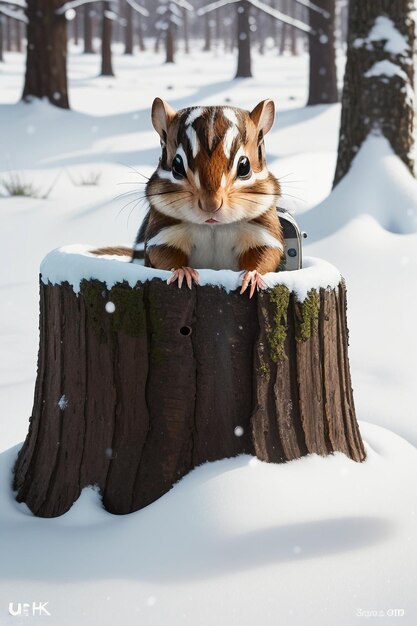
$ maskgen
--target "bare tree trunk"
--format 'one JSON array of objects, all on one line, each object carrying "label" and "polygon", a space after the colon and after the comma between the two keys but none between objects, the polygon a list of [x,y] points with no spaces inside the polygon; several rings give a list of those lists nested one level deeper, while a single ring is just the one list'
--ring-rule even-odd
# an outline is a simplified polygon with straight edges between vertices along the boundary
[{"label": "bare tree trunk", "polygon": [[73,22],[74,34],[74,44],[78,46],[79,40],[79,8],[76,12]]},{"label": "bare tree trunk", "polygon": [[185,47],[185,54],[189,54],[190,50],[189,45],[189,38],[188,17],[188,13],[187,9],[183,8],[182,14],[183,24],[184,43]]},{"label": "bare tree trunk", "polygon": [[5,23],[6,25],[5,48],[8,52],[12,51],[12,23],[11,25],[12,19],[10,18],[6,18]]},{"label": "bare tree trunk", "polygon": [[249,15],[250,11],[250,5],[246,0],[242,0],[237,3],[237,37],[238,57],[236,78],[241,78],[252,77],[251,64],[251,51]]},{"label": "bare tree trunk", "polygon": [[211,32],[210,17],[207,13],[204,16],[204,29],[205,41],[203,49],[203,51],[210,51],[211,49]]},{"label": "bare tree trunk", "polygon": [[131,5],[127,2],[125,2],[125,17],[126,21],[125,32],[125,43],[124,54],[129,55],[133,55],[133,11]]},{"label": "bare tree trunk", "polygon": [[32,0],[28,5],[26,12],[28,17],[27,36],[28,40],[25,81],[23,92],[23,100],[28,101],[33,97],[38,98],[46,98],[57,107],[69,108],[67,81],[67,37],[66,20],[64,15],[59,16],[54,12],[63,5],[63,0]]},{"label": "bare tree trunk", "polygon": [[168,28],[166,32],[165,40],[166,50],[166,63],[174,63],[174,25],[170,20]]},{"label": "bare tree trunk", "polygon": [[[287,24],[283,23],[281,25],[281,34],[279,48],[279,55],[284,55],[286,48],[287,42],[288,28]],[[289,14],[289,7],[288,0],[281,0],[282,6],[281,4],[281,9],[284,13]]]},{"label": "bare tree trunk", "polygon": [[412,173],[414,173],[413,144],[414,122],[413,92],[414,88],[414,60],[415,38],[413,12],[415,3],[411,0],[350,0],[348,31],[348,48],[342,100],[342,110],[337,163],[334,181],[334,186],[343,178],[350,168],[353,159],[369,134],[381,134],[387,138],[395,154],[402,160]]},{"label": "bare tree trunk", "polygon": [[264,55],[265,51],[265,40],[267,35],[266,31],[265,20],[265,15],[262,13],[257,16],[256,30],[256,34],[258,43],[258,50],[260,55]]},{"label": "bare tree trunk", "polygon": [[18,20],[13,20],[14,34],[14,49],[18,52],[22,52],[22,35],[21,22],[17,21]]},{"label": "bare tree trunk", "polygon": [[2,15],[0,15],[0,62],[4,61],[3,51],[4,45],[4,19]]},{"label": "bare tree trunk", "polygon": [[[297,47],[297,40],[298,32],[295,28],[291,27],[290,30],[290,48],[292,56],[296,56],[298,52]],[[289,0],[289,5],[288,3],[290,17],[296,17],[297,13],[297,6],[294,0]]]},{"label": "bare tree trunk", "polygon": [[143,53],[146,49],[143,32],[143,22],[142,17],[139,13],[137,21],[137,30],[138,36],[139,50]]},{"label": "bare tree trunk", "polygon": [[222,28],[221,13],[221,9],[218,9],[215,13],[215,30],[214,34],[216,49],[218,51],[220,46],[220,42],[222,35]]},{"label": "bare tree trunk", "polygon": [[91,9],[89,3],[83,7],[84,25],[84,54],[90,54],[94,52],[93,43],[93,23],[91,13]]},{"label": "bare tree trunk", "polygon": [[110,10],[110,3],[106,1],[103,4],[102,31],[101,52],[102,63],[101,64],[101,76],[114,76],[112,64],[112,20],[107,15]]},{"label": "bare tree trunk", "polygon": [[[274,41],[275,46],[278,51],[279,47],[279,22],[276,20],[271,20],[270,23],[271,31],[271,35]],[[269,4],[272,8],[277,9],[277,4],[276,0],[270,0]]]},{"label": "bare tree trunk", "polygon": [[328,17],[324,16],[316,11],[310,10],[309,21],[313,33],[309,35],[309,53],[310,57],[309,70],[309,95],[307,104],[310,105],[330,103],[336,103],[338,100],[335,41],[335,0],[315,0],[315,4],[327,12]]}]

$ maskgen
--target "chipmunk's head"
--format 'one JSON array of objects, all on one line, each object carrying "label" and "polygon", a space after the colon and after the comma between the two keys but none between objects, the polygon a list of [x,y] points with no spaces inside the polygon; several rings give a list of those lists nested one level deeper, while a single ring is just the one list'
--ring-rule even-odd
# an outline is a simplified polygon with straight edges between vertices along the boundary
[{"label": "chipmunk's head", "polygon": [[272,100],[266,100],[258,104],[251,112],[227,106],[190,107],[176,112],[165,102],[156,97],[152,109],[152,124],[160,136],[162,152],[159,165],[147,186],[147,193],[150,203],[160,212],[184,221],[200,224],[221,224],[253,219],[262,214],[275,203],[280,192],[279,183],[267,169],[265,158],[264,137],[274,122],[275,108]]}]

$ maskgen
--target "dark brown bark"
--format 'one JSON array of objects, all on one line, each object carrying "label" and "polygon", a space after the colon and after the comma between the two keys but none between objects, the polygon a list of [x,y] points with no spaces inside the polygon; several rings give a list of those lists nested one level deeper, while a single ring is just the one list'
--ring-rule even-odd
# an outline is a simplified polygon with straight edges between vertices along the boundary
[{"label": "dark brown bark", "polygon": [[79,10],[77,10],[73,22],[73,40],[75,45],[78,45],[79,41],[79,18],[80,20],[79,14]]},{"label": "dark brown bark", "polygon": [[126,21],[125,32],[125,43],[124,54],[129,55],[133,55],[133,10],[131,6],[128,2],[125,2],[125,17]]},{"label": "dark brown bark", "polygon": [[27,52],[25,82],[22,96],[25,101],[31,98],[46,98],[54,105],[63,108],[69,108],[67,80],[67,29],[65,16],[56,14],[56,10],[64,4],[64,0],[32,0],[28,5],[26,12],[28,17],[27,34]]},{"label": "dark brown bark", "polygon": [[12,51],[12,47],[11,26],[12,19],[7,17],[5,20],[5,50],[8,51]]},{"label": "dark brown bark", "polygon": [[15,37],[15,44],[14,49],[18,52],[22,52],[22,24],[21,22],[17,20],[13,20],[14,31]]},{"label": "dark brown bark", "polygon": [[250,12],[250,4],[246,0],[242,0],[236,4],[237,18],[237,43],[238,53],[237,70],[235,78],[241,78],[252,77],[251,65],[250,32],[249,18]]},{"label": "dark brown bark", "polygon": [[165,37],[166,63],[174,63],[174,24],[170,20],[166,33]]},{"label": "dark brown bark", "polygon": [[93,22],[91,14],[91,10],[90,5],[87,4],[83,9],[84,25],[84,53],[89,54],[94,53],[93,42]]},{"label": "dark brown bark", "polygon": [[328,13],[328,17],[324,16],[316,11],[309,10],[309,22],[313,31],[309,36],[309,93],[307,105],[312,105],[334,103],[338,101],[335,40],[335,0],[315,0],[316,5],[324,10]]},{"label": "dark brown bark", "polygon": [[143,19],[141,15],[138,15],[137,22],[138,26],[137,27],[138,36],[139,50],[143,53],[146,49],[144,38],[143,29]]},{"label": "dark brown bark", "polygon": [[114,76],[112,61],[112,30],[113,24],[111,19],[107,16],[111,10],[111,6],[109,2],[103,2],[102,28],[101,49],[101,76]]},{"label": "dark brown bark", "polygon": [[0,62],[4,61],[3,53],[4,43],[4,20],[3,16],[0,15]]},{"label": "dark brown bark", "polygon": [[[298,52],[297,47],[297,39],[298,33],[296,29],[290,26],[290,48],[292,56],[296,56]],[[288,7],[289,10],[288,15],[291,17],[296,17],[297,11],[297,6],[294,0],[289,0]]]},{"label": "dark brown bark", "polygon": [[[415,44],[414,21],[412,14],[414,7],[412,0],[350,0],[348,26],[348,48],[342,100],[342,110],[337,164],[334,181],[334,186],[343,178],[350,168],[352,161],[369,133],[381,134],[387,138],[394,152],[414,174],[414,162],[412,154],[414,123],[414,106],[411,96],[414,85],[414,52]],[[369,41],[368,36],[376,21],[381,15],[393,22],[395,29],[405,37],[408,49],[398,52],[390,49],[385,40]],[[367,76],[368,72],[380,61],[389,62],[397,67],[397,72],[390,76]]]},{"label": "dark brown bark", "polygon": [[211,32],[210,15],[205,13],[204,18],[204,44],[203,51],[210,51],[211,49]]},{"label": "dark brown bark", "polygon": [[183,28],[184,39],[185,53],[189,54],[190,50],[189,45],[189,34],[188,17],[188,13],[187,9],[183,8],[182,14]]},{"label": "dark brown bark", "polygon": [[[14,486],[18,501],[24,501],[35,515],[46,517],[58,516],[68,510],[86,485],[99,485],[106,510],[122,515],[139,509],[165,494],[182,476],[201,463],[247,453],[269,462],[284,462],[313,452],[324,456],[338,450],[357,461],[363,461],[365,454],[355,416],[349,369],[345,286],[342,281],[337,289],[312,292],[302,305],[283,286],[261,292],[252,299],[217,287],[203,286],[190,290],[156,280],[131,288],[126,282],[109,289],[97,280],[83,281],[79,296],[67,283],[57,286],[40,284],[40,344],[34,406],[27,438],[16,461]],[[109,315],[104,308],[108,301],[115,303],[115,312]]]}]

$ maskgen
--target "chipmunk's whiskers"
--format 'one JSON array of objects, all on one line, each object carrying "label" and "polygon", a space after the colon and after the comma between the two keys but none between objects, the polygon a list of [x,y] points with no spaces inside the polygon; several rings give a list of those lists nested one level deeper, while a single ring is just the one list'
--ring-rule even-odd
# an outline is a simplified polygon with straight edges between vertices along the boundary
[{"label": "chipmunk's whiskers", "polygon": [[145,185],[148,183],[144,181],[120,181],[122,182],[118,182],[117,185],[137,185],[142,184],[140,185]]},{"label": "chipmunk's whiskers", "polygon": [[139,193],[142,193],[142,190],[136,190],[138,191],[133,190],[132,191],[124,192],[120,194],[119,194],[112,199],[115,201],[125,197],[136,195]]},{"label": "chipmunk's whiskers", "polygon": [[131,205],[131,204],[136,203],[134,207],[133,206],[133,211],[145,198],[146,197],[143,197],[139,198],[135,198],[126,204],[119,210],[117,215],[120,216],[120,215],[125,209]]},{"label": "chipmunk's whiskers", "polygon": [[293,195],[285,193],[282,193],[281,196],[286,196],[297,200],[306,204],[307,204],[307,201],[303,198]]},{"label": "chipmunk's whiskers", "polygon": [[134,167],[133,166],[124,164],[119,162],[119,165],[121,165],[130,169],[131,170],[130,174],[137,174],[142,177],[146,179],[148,182],[150,179],[150,178],[139,171]]}]

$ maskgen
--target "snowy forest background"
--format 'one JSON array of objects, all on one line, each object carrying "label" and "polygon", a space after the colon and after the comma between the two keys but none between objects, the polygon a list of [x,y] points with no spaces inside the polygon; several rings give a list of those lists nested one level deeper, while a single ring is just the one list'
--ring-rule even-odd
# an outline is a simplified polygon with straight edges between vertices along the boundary
[{"label": "snowy forest background", "polygon": [[[117,2],[45,0],[0,0],[0,623],[13,624],[20,620],[10,612],[10,603],[48,602],[49,623],[59,626],[101,624],[245,625],[350,626],[370,617],[412,626],[417,622],[415,589],[416,537],[417,414],[415,392],[417,369],[417,185],[415,177],[415,44],[416,8],[414,0],[250,0],[209,2],[201,0],[121,0]],[[251,110],[261,99],[274,98],[277,109],[276,124],[266,139],[267,163],[282,185],[281,205],[291,210],[307,235],[303,255],[321,257],[335,264],[347,280],[351,368],[356,408],[368,456],[361,466],[338,454],[327,458],[309,457],[277,467],[246,456],[209,464],[195,470],[164,497],[140,512],[119,518],[103,511],[95,488],[87,489],[69,512],[56,520],[37,519],[15,501],[10,486],[13,463],[27,432],[32,405],[38,343],[38,276],[41,259],[53,248],[72,243],[102,245],[132,242],[146,210],[142,184],[158,164],[159,140],[150,123],[150,106],[157,95],[176,108],[202,104],[229,104]]]}]

